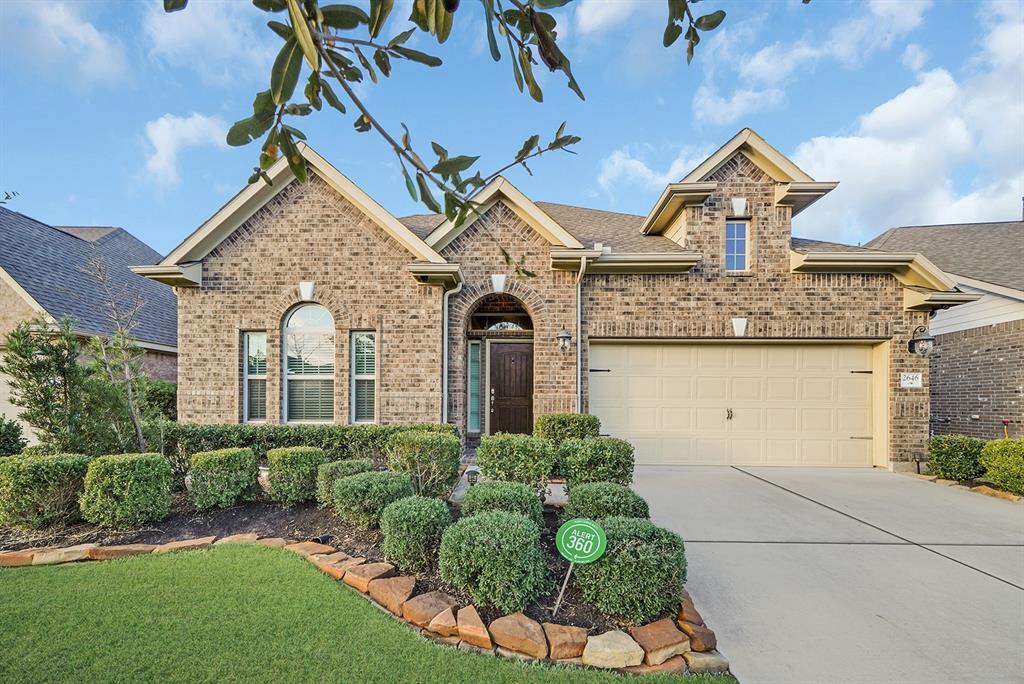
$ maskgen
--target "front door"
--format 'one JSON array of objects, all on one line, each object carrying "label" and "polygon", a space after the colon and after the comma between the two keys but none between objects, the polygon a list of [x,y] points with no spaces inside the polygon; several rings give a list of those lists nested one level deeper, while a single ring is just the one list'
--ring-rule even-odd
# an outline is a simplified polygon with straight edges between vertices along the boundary
[{"label": "front door", "polygon": [[492,343],[489,348],[490,417],[489,430],[491,434],[499,432],[532,434],[533,357],[531,343]]}]

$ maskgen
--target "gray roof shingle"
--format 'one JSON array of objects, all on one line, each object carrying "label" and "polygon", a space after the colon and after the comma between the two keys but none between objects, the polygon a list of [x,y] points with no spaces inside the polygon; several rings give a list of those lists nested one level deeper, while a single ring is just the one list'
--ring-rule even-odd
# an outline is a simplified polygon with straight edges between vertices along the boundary
[{"label": "gray roof shingle", "polygon": [[121,228],[99,227],[54,227],[0,206],[0,266],[51,315],[57,318],[67,315],[74,319],[76,329],[84,333],[110,334],[116,328],[108,316],[107,298],[99,284],[86,270],[91,260],[98,256],[106,260],[111,289],[120,301],[127,304],[135,291],[140,294],[144,303],[136,318],[135,336],[141,341],[176,347],[176,299],[170,287],[134,274],[129,270],[129,266],[155,264],[161,259],[161,255]]}]

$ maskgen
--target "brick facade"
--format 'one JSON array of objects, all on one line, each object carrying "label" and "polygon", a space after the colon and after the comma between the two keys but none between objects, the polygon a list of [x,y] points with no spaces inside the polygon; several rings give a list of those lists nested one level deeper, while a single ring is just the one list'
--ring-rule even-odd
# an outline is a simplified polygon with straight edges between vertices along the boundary
[{"label": "brick facade", "polygon": [[931,429],[934,434],[964,434],[988,439],[1003,438],[1003,420],[1011,420],[1008,430],[1011,437],[1024,437],[1024,319],[937,335],[934,349],[930,357],[931,373],[930,389],[932,406]]},{"label": "brick facade", "polygon": [[170,382],[177,382],[177,354],[152,350],[145,350],[142,367],[145,374],[153,378]]}]

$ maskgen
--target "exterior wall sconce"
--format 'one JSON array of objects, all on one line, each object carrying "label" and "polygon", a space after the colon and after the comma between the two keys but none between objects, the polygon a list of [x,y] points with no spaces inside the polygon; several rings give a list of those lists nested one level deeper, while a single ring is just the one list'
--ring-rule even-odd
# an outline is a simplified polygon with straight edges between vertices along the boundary
[{"label": "exterior wall sconce", "polygon": [[561,352],[567,352],[570,348],[572,339],[572,335],[570,331],[563,329],[555,336],[558,343],[558,347]]},{"label": "exterior wall sconce", "polygon": [[731,198],[732,212],[732,216],[739,217],[747,216],[747,199],[742,197]]},{"label": "exterior wall sconce", "polygon": [[929,335],[926,326],[920,326],[915,329],[911,339],[908,342],[908,351],[912,354],[917,354],[922,356],[926,356],[933,350],[935,337]]},{"label": "exterior wall sconce", "polygon": [[478,467],[474,466],[469,466],[465,472],[467,480],[469,486],[474,486],[479,480],[480,475],[480,471]]},{"label": "exterior wall sconce", "polygon": [[493,291],[496,293],[503,293],[505,288],[506,278],[507,276],[504,274],[492,274],[491,277]]}]

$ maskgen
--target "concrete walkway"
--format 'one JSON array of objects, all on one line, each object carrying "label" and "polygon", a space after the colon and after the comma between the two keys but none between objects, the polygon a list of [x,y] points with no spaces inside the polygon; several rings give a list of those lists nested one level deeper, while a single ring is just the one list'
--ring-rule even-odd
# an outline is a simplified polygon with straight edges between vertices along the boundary
[{"label": "concrete walkway", "polygon": [[678,531],[686,541],[690,589],[696,604],[718,636],[720,650],[728,657],[741,684],[858,682],[906,684],[952,682],[1024,682],[1024,506],[880,470],[796,468],[683,466],[679,467],[637,467],[635,489],[650,502],[654,522]]}]

